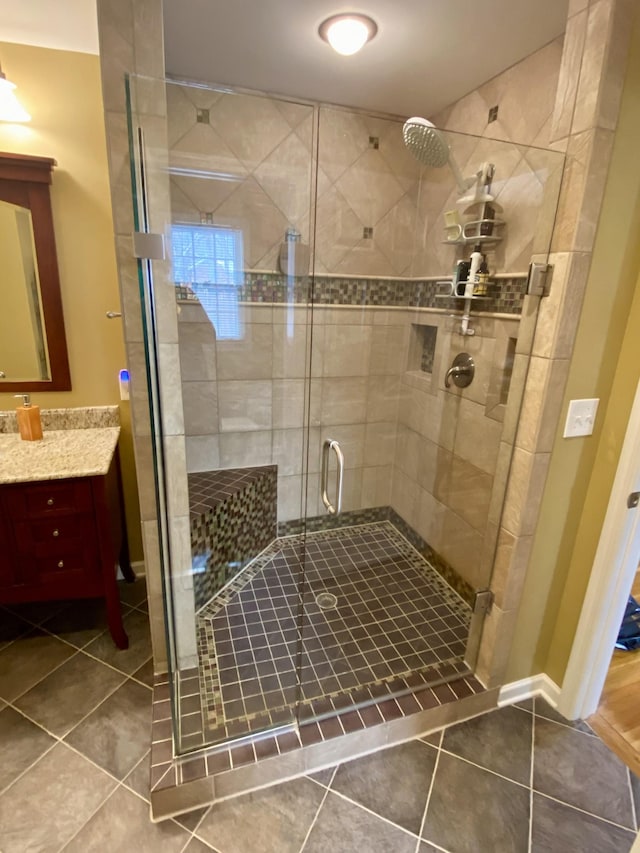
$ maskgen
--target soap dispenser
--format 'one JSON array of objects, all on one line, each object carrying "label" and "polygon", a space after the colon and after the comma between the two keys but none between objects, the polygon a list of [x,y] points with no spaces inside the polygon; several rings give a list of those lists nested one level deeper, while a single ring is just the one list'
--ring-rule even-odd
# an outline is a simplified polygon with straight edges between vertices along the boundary
[{"label": "soap dispenser", "polygon": [[23,405],[18,407],[16,411],[18,427],[19,432],[22,439],[29,441],[41,440],[43,436],[40,414],[40,407],[31,403],[29,394],[18,394],[14,396],[23,400]]}]

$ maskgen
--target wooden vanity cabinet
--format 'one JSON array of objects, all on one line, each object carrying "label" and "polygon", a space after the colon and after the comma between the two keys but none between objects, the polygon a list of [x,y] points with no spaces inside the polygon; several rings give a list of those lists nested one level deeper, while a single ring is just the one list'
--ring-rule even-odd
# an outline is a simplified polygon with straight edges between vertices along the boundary
[{"label": "wooden vanity cabinet", "polygon": [[116,453],[106,475],[5,484],[0,486],[0,603],[7,604],[62,599],[104,597],[106,603],[109,628],[117,648],[128,648],[128,640],[122,624],[119,596],[116,582],[118,562],[127,580],[134,580],[129,561],[122,507],[118,462]]}]

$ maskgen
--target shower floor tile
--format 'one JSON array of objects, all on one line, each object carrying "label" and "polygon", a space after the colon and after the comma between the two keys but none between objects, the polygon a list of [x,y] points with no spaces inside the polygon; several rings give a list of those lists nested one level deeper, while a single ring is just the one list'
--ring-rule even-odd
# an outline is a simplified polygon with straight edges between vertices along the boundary
[{"label": "shower floor tile", "polygon": [[[329,716],[352,705],[361,705],[382,697],[439,681],[464,669],[462,661],[469,629],[471,609],[389,522],[383,522],[306,535],[278,539],[229,586],[198,613],[200,697],[205,743],[291,722],[299,700],[301,719]],[[196,733],[183,727],[183,735],[196,739]],[[300,685],[296,675],[300,651]],[[299,625],[302,629],[302,642],[299,648]],[[320,606],[328,593],[328,606]]]}]

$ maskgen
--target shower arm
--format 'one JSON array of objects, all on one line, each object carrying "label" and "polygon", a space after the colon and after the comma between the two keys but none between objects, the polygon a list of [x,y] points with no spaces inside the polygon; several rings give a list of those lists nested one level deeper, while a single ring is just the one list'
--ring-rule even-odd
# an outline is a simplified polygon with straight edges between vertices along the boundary
[{"label": "shower arm", "polygon": [[457,163],[452,154],[450,154],[448,162],[453,174],[459,190],[460,194],[466,193],[478,180],[481,176],[482,172],[476,174],[467,178],[464,178]]},{"label": "shower arm", "polygon": [[463,177],[457,164],[452,156],[450,156],[449,163],[459,188],[461,195],[465,193],[473,187],[473,194],[468,194],[458,201],[469,203],[487,201],[495,169],[494,165],[488,162],[484,162],[481,167],[474,175],[467,178]]}]

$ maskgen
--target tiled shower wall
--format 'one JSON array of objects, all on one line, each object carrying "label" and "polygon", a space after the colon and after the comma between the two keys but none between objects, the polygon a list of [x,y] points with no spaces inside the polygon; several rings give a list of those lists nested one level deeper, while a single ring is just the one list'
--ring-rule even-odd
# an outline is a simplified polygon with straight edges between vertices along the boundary
[{"label": "tiled shower wall", "polygon": [[[197,222],[214,220],[216,224],[237,225],[243,229],[245,270],[277,271],[278,256],[287,227],[296,228],[309,245],[313,228],[311,216],[315,200],[314,160],[317,147],[316,117],[314,107],[257,95],[222,93],[207,89],[167,84],[171,178],[172,213],[176,222]],[[413,266],[418,215],[418,191],[421,167],[403,146],[400,121],[376,118],[346,110],[323,107],[320,112],[321,131],[318,150],[315,273],[391,276],[419,274]],[[425,222],[419,221],[419,233],[423,234]]]},{"label": "tiled shower wall", "polygon": [[302,517],[305,406],[305,378],[312,349],[309,419],[310,431],[309,498],[308,515],[319,515],[319,478],[321,443],[327,436],[339,440],[346,459],[344,510],[389,504],[401,376],[406,367],[409,332],[404,309],[317,306],[313,313],[313,340],[311,344],[310,311],[304,306],[241,304],[242,340],[216,340],[214,327],[199,303],[179,303],[179,331],[188,469],[192,471],[271,464],[278,465],[278,521]]},{"label": "tiled shower wall", "polygon": [[[459,321],[435,310],[315,306],[310,416],[310,470],[307,514],[313,516],[324,512],[319,500],[320,441],[327,437],[338,439],[346,459],[344,510],[391,505],[474,588],[482,583],[480,553],[491,544],[486,538],[507,390],[520,319],[484,317],[472,320],[476,334],[463,340],[458,335]],[[199,303],[180,302],[179,327],[189,471],[271,464],[278,465],[278,521],[300,518],[303,512],[304,388],[308,346],[305,308],[254,304],[241,306],[244,335],[242,341],[216,341],[214,328]],[[465,390],[443,387],[444,372],[454,356],[462,347],[472,355],[478,368],[474,382]],[[419,330],[426,325],[432,332],[433,347],[429,372],[423,370],[424,344]],[[291,309],[297,318],[288,337],[286,320]]]},{"label": "tiled shower wall", "polygon": [[[473,336],[462,338],[459,334],[460,320],[441,314],[415,312],[407,314],[411,338],[409,358],[411,370],[402,374],[391,505],[472,588],[477,589],[488,584],[487,566],[479,559],[484,549],[491,549],[495,536],[489,522],[499,516],[504,480],[496,476],[516,339],[520,318],[477,317],[472,320]],[[459,389],[452,383],[448,390],[444,385],[444,376],[456,353],[467,351],[475,362],[475,379],[466,389]],[[436,331],[436,342],[432,375],[418,369],[422,325]]]},{"label": "tiled shower wall", "polygon": [[[499,523],[509,450],[503,430],[505,392],[510,379],[519,322],[502,318],[479,318],[472,324],[477,334],[463,339],[455,331],[456,322],[441,316],[415,318],[414,322],[437,326],[439,344],[433,384],[417,373],[403,375],[392,497],[393,508],[475,589],[488,584]],[[487,259],[491,271],[525,272],[534,254],[548,251],[563,163],[551,164],[536,147],[548,147],[563,45],[562,36],[429,119],[449,133],[446,138],[464,176],[473,174],[486,159],[496,165],[492,190],[506,222],[503,242],[489,248]],[[462,252],[443,242],[442,213],[455,207],[456,193],[447,169],[426,169],[423,177],[430,191],[420,195],[419,210],[427,228],[417,263],[423,275],[442,275],[453,259],[463,258]],[[456,352],[469,351],[476,364],[476,378],[466,390],[444,389],[442,379]],[[498,105],[498,119],[489,122],[489,110]],[[492,143],[493,138],[519,144],[511,146]],[[517,371],[513,383],[521,386],[523,375]],[[522,389],[514,388],[516,399]],[[519,353],[527,350],[523,341]]]},{"label": "tiled shower wall", "polygon": [[[466,250],[443,245],[443,212],[454,209],[459,195],[449,169],[424,169],[407,150],[402,141],[402,121],[326,106],[319,110],[319,134],[312,106],[257,95],[233,94],[169,83],[167,87],[172,210],[175,221],[237,225],[243,229],[245,270],[277,271],[279,253],[287,227],[297,228],[306,244],[312,243],[313,224],[310,217],[314,199],[314,157],[317,149],[317,195],[314,269],[316,274],[371,276],[446,276]],[[546,144],[562,47],[561,38],[511,69],[433,118],[437,126],[456,132],[445,137],[465,177],[475,174],[487,160],[496,166],[492,189],[499,218],[502,211],[507,221],[504,243],[488,249],[491,272],[521,272],[527,269],[532,254],[548,248],[554,209],[548,210],[545,201],[554,206],[561,174],[561,165],[550,180],[547,160],[532,147]],[[513,103],[503,105],[506,118],[487,123],[488,103],[508,91],[522,103],[517,120],[510,121]],[[518,142],[518,146],[493,144],[492,139]],[[513,88],[529,85],[526,94]],[[532,99],[536,109],[524,109]],[[250,130],[259,125],[259,134]]]},{"label": "tiled shower wall", "polygon": [[[419,268],[446,277],[456,258],[455,246],[442,245],[442,212],[457,199],[450,170],[422,170],[401,144],[400,123],[342,110],[321,108],[312,344],[309,312],[301,303],[290,309],[267,292],[287,226],[296,227],[310,244],[308,207],[311,196],[315,117],[310,107],[252,95],[234,95],[168,84],[172,206],[173,221],[235,226],[242,229],[246,267],[265,271],[264,304],[259,281],[239,306],[239,339],[216,339],[213,325],[199,303],[180,301],[179,330],[188,471],[270,464],[278,465],[278,521],[303,516],[304,382],[311,354],[309,485],[306,512],[310,517],[321,513],[319,475],[322,440],[328,437],[339,440],[346,459],[344,510],[391,505],[474,587],[482,585],[479,554],[491,544],[485,541],[504,406],[496,402],[504,375],[512,360],[518,321],[483,318],[472,344],[456,335],[456,324],[442,312],[461,305],[440,303],[442,309],[414,313],[400,310],[401,304],[432,305],[416,295],[427,285],[415,279]],[[531,150],[470,137],[451,137],[452,146],[466,146],[465,167],[472,171],[490,156],[500,176],[492,189],[503,199],[508,226],[504,243],[489,259],[494,270],[527,269],[536,233],[543,243],[551,225],[540,231],[538,210],[544,215],[543,185],[549,176],[549,159]],[[478,377],[469,390],[443,391],[444,372],[458,350],[471,349],[478,362]],[[340,299],[340,307],[320,304],[324,271],[336,276],[336,286],[361,283],[370,271],[376,276],[365,283],[367,307],[360,292]],[[387,310],[371,307],[372,294],[385,289],[384,274],[417,294]],[[432,326],[434,347],[424,371],[424,350],[418,357],[409,345],[419,324]],[[297,279],[295,299],[303,304],[311,295],[307,279]],[[264,123],[260,134],[247,133],[259,116]],[[339,280],[346,271],[361,278]],[[399,300],[385,297],[381,304],[392,305]],[[507,311],[506,304],[496,304],[494,310]]]},{"label": "tiled shower wall", "polygon": [[[491,271],[525,272],[533,254],[546,252],[549,246],[562,167],[560,162],[548,175],[549,161],[536,149],[549,147],[551,123],[564,40],[560,37],[496,77],[488,81],[430,119],[437,127],[452,132],[445,136],[464,177],[473,175],[487,160],[495,165],[495,177],[491,186],[498,206],[496,215],[506,220],[504,242],[489,249],[488,262]],[[424,275],[441,275],[451,262],[451,247],[443,244],[441,225],[444,211],[455,208],[456,196],[446,169],[428,169],[425,174],[429,182],[429,194],[421,199],[420,212],[426,223],[425,243],[418,262]],[[514,146],[497,146],[489,140],[512,142]],[[497,118],[490,120],[488,111],[497,107]]]}]

